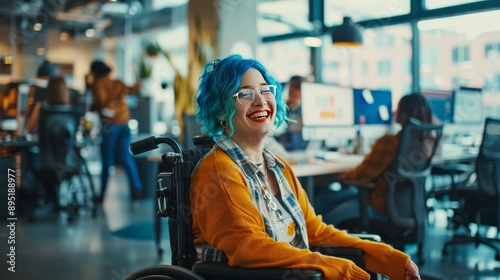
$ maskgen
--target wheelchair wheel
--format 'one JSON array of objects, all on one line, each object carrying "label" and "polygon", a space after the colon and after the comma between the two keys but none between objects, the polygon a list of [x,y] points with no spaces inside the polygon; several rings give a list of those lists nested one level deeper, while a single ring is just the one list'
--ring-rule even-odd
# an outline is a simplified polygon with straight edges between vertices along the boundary
[{"label": "wheelchair wheel", "polygon": [[154,265],[139,270],[134,272],[125,278],[124,280],[165,280],[169,279],[176,280],[205,280],[205,279],[192,271],[184,268],[170,265]]}]

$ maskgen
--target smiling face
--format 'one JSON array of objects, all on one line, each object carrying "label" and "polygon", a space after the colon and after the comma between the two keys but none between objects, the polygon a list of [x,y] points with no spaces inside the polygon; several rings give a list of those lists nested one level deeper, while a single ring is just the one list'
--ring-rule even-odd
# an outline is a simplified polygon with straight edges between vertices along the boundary
[{"label": "smiling face", "polygon": [[[240,83],[240,89],[252,89],[256,92],[255,99],[252,104],[243,105],[239,103],[236,97],[233,97],[236,107],[236,112],[233,118],[234,133],[231,137],[235,142],[240,143],[248,142],[249,144],[261,142],[273,128],[275,113],[276,103],[274,99],[271,101],[266,101],[260,93],[260,88],[267,83],[260,72],[252,67],[242,76]],[[226,130],[226,133],[230,135],[229,126]]]}]

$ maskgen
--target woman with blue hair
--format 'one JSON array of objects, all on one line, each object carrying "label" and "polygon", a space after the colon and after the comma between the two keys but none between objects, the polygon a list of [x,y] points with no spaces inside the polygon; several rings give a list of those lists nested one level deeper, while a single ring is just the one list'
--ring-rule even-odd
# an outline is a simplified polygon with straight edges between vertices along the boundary
[{"label": "woman with blue hair", "polygon": [[393,279],[419,279],[417,267],[406,254],[385,244],[359,239],[322,222],[321,217],[316,215],[291,167],[283,158],[276,156],[264,147],[265,138],[275,127],[288,120],[286,116],[287,108],[282,99],[282,89],[280,84],[260,62],[252,59],[245,59],[238,55],[234,55],[207,65],[201,77],[197,99],[198,108],[197,119],[216,142],[210,152],[199,162],[192,175],[190,194],[194,238],[199,260],[226,262],[230,265],[250,268],[265,267],[307,268],[322,270],[325,279],[369,279],[369,275],[350,260],[323,255],[309,250],[309,246],[340,247],[354,247],[363,250],[367,269],[386,275]]}]

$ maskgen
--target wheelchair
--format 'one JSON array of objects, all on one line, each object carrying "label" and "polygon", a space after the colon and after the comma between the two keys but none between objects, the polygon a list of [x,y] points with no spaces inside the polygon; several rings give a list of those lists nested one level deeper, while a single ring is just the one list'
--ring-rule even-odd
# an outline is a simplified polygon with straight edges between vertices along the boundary
[{"label": "wheelchair", "polygon": [[[158,173],[158,184],[157,195],[158,209],[157,216],[168,218],[170,241],[172,256],[171,265],[154,265],[137,270],[124,278],[126,280],[153,279],[206,280],[217,279],[237,280],[252,279],[301,279],[318,280],[323,278],[322,271],[310,269],[272,268],[246,268],[230,266],[226,264],[217,262],[196,262],[197,253],[193,243],[193,236],[191,230],[191,213],[189,195],[190,180],[191,174],[198,162],[212,146],[213,142],[208,136],[193,136],[193,142],[198,148],[187,150],[182,150],[177,142],[167,137],[152,137],[135,142],[130,145],[132,153],[136,155],[158,148],[158,144],[168,144],[173,151],[162,155],[162,161],[165,171]],[[310,248],[321,253],[352,260],[355,264],[364,269],[363,251],[356,248],[325,248]],[[358,236],[376,241],[381,241],[379,236],[367,234]],[[368,271],[373,279],[377,279],[379,276]]]}]

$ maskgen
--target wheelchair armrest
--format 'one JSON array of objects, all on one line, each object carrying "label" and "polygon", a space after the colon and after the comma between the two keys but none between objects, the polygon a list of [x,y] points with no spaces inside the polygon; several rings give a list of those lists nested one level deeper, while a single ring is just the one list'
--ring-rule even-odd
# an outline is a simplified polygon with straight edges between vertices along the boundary
[{"label": "wheelchair armrest", "polygon": [[194,264],[192,268],[193,271],[208,280],[214,279],[221,280],[246,280],[263,279],[270,280],[274,279],[278,280],[296,277],[299,279],[318,280],[322,279],[323,275],[321,271],[310,269],[273,268],[248,268],[234,267],[218,262],[200,262]]},{"label": "wheelchair armrest", "polygon": [[381,242],[381,237],[379,235],[375,234],[357,233],[349,233],[349,235],[358,237],[362,239],[368,240],[376,242]]}]

